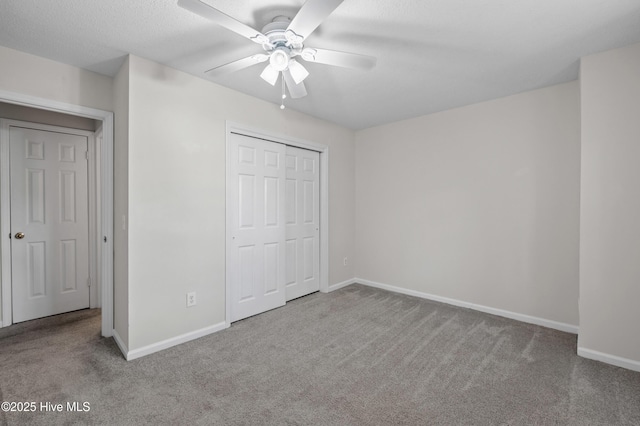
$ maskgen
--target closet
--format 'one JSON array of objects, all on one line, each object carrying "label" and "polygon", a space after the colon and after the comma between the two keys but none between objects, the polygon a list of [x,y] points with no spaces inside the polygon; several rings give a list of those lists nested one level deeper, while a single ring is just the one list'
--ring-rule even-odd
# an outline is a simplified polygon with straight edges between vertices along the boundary
[{"label": "closet", "polygon": [[320,237],[319,152],[231,132],[228,136],[227,184],[227,287],[230,292],[227,305],[231,313],[230,317],[232,322],[282,306],[288,301],[319,290]]}]

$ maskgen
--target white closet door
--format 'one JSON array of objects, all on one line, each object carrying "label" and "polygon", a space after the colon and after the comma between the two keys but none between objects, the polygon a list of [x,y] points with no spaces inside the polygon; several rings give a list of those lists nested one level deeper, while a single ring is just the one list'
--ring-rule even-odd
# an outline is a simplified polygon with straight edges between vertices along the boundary
[{"label": "white closet door", "polygon": [[87,161],[85,156],[87,151],[87,137],[56,132],[16,127],[10,127],[11,176],[11,254],[13,322],[19,322],[89,307],[88,212]]},{"label": "white closet door", "polygon": [[287,146],[286,151],[286,300],[291,300],[314,292],[319,290],[319,162],[319,152]]},{"label": "white closet door", "polygon": [[227,270],[231,297],[231,321],[236,321],[281,306],[285,305],[285,211],[284,206],[285,184],[285,145],[231,133],[229,144],[228,199],[230,210],[228,221],[228,266]]}]

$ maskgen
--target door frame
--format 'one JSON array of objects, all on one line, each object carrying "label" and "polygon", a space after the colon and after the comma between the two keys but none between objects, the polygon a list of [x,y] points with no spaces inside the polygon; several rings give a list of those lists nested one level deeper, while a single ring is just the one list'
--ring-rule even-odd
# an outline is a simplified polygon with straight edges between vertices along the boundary
[{"label": "door frame", "polygon": [[[101,319],[102,336],[110,338],[113,334],[113,171],[114,117],[112,112],[32,96],[8,91],[0,90],[0,102],[2,102],[89,118],[102,122],[102,137],[99,156],[100,205],[101,232],[99,240],[102,240],[102,249],[100,253],[101,302],[102,306]],[[8,237],[10,233],[10,220],[9,143],[8,134],[3,134],[0,141],[0,260],[2,267],[0,275],[0,288],[2,308],[2,316],[0,320],[0,327],[5,327],[12,324],[11,273],[10,269],[11,261],[10,241]]]},{"label": "door frame", "polygon": [[[100,245],[98,236],[100,232],[97,225],[96,198],[100,190],[96,186],[96,136],[99,131],[83,130],[20,120],[0,118],[0,143],[4,148],[3,152],[11,150],[10,135],[11,127],[15,127],[48,132],[61,133],[87,138],[87,201],[88,227],[87,231],[88,253],[88,269],[90,281],[89,296],[89,308],[95,308],[99,307],[98,287],[100,287],[100,278],[97,273],[99,264],[97,256]],[[10,193],[0,189],[0,197],[2,204],[8,206],[9,213],[11,209]],[[13,302],[12,285],[13,280],[11,278],[8,283],[11,294],[11,303]],[[8,169],[7,163],[0,164],[0,170]],[[6,217],[10,225],[10,215],[0,215],[0,220]],[[10,319],[13,313],[13,304],[9,310]],[[9,254],[12,238],[8,238]],[[11,186],[9,180],[2,179],[3,182],[9,182],[9,189]],[[4,270],[6,265],[2,264],[0,269]],[[12,266],[5,269],[12,272]],[[4,278],[1,285],[6,285]],[[8,260],[11,262],[11,255]]]},{"label": "door frame", "polygon": [[320,292],[329,293],[329,186],[329,147],[326,145],[277,134],[226,120],[226,130],[225,134],[226,148],[225,173],[226,177],[225,188],[225,213],[226,217],[225,248],[225,320],[227,325],[231,325],[231,298],[230,283],[228,279],[230,267],[228,254],[232,248],[231,240],[230,203],[231,196],[228,183],[232,178],[230,174],[230,137],[232,133],[295,147],[319,152],[320,158],[320,175],[319,179],[320,205],[320,268],[319,272],[320,278]]}]

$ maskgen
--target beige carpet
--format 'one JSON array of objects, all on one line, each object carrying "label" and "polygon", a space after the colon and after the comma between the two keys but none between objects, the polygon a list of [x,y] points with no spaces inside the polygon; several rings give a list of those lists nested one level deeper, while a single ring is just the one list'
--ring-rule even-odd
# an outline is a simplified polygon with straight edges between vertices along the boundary
[{"label": "beige carpet", "polygon": [[[315,294],[288,303],[285,307],[235,323],[230,329],[128,363],[123,359],[112,339],[100,338],[99,312],[82,311],[0,329],[0,401],[37,402],[37,413],[0,412],[0,423],[11,425],[40,424],[180,424],[369,425],[398,424],[497,425],[501,424],[640,425],[640,374],[575,356],[576,336],[481,313],[356,285],[328,294]],[[67,402],[89,403],[89,412],[67,412]],[[63,412],[40,412],[40,403],[64,404]]]}]

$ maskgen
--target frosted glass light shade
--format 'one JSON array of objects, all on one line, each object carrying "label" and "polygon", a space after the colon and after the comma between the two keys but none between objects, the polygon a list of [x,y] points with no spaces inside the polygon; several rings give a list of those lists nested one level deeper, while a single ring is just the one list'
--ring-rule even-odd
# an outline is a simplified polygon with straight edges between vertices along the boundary
[{"label": "frosted glass light shade", "polygon": [[269,64],[265,68],[261,74],[260,77],[267,82],[273,86],[277,81],[280,72],[275,69]]},{"label": "frosted glass light shade", "polygon": [[291,60],[289,64],[289,70],[293,79],[296,84],[298,84],[304,80],[309,74],[309,73],[301,64],[294,60]]}]

